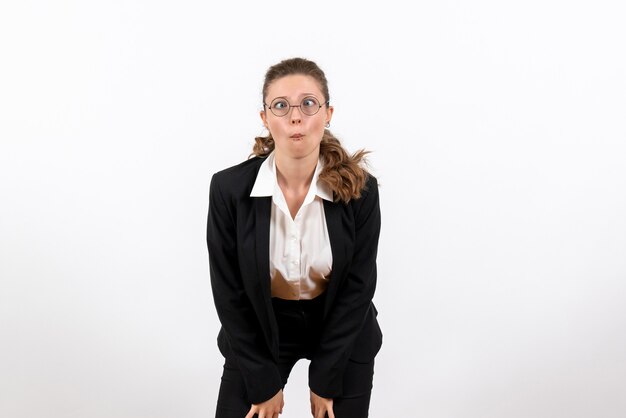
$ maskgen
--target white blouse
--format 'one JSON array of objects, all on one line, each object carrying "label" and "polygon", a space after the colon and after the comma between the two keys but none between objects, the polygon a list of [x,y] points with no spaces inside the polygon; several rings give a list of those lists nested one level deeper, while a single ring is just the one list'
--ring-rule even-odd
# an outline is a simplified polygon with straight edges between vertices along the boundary
[{"label": "white blouse", "polygon": [[323,184],[317,181],[322,167],[321,159],[317,164],[310,187],[302,205],[294,218],[291,217],[287,203],[277,181],[274,153],[273,151],[261,165],[250,196],[255,197],[272,196],[270,231],[270,261],[271,295],[278,298],[291,300],[312,299],[320,295],[326,289],[332,266],[332,255],[322,199],[332,201],[332,192]]}]

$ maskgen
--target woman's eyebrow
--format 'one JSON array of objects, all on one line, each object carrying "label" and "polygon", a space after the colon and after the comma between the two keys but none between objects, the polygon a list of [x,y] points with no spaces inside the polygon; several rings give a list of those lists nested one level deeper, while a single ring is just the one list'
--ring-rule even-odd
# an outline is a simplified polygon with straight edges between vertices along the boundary
[{"label": "woman's eyebrow", "polygon": [[[318,96],[314,93],[302,93],[299,95],[294,97],[304,97],[311,96],[316,97]],[[283,98],[288,99],[288,97],[284,95],[278,95],[280,96],[276,96],[273,100],[277,99],[278,98]]]}]

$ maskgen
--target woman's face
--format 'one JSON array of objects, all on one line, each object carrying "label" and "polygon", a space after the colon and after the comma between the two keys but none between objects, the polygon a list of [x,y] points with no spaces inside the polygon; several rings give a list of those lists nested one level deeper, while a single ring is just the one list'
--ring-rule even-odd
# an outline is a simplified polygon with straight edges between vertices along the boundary
[{"label": "woman's face", "polygon": [[[320,144],[326,124],[330,122],[334,108],[325,105],[326,98],[324,97],[316,80],[309,76],[299,74],[286,76],[276,80],[269,85],[265,101],[267,105],[260,114],[264,124],[271,134],[274,140],[276,153],[284,156],[298,159],[308,157],[312,155],[318,156]],[[303,99],[315,98],[322,106],[316,114],[308,115],[303,112],[301,107],[292,107],[291,105],[298,106],[307,106],[309,110],[319,108],[310,100]],[[274,112],[279,112],[281,108],[285,110],[287,102],[290,106],[286,116],[277,116],[269,109],[274,103]]]}]

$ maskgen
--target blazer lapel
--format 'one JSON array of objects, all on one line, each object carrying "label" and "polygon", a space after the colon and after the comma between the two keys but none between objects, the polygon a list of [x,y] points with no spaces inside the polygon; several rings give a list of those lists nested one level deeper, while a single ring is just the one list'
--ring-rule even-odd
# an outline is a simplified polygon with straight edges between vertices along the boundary
[{"label": "blazer lapel", "polygon": [[263,299],[265,303],[265,308],[270,329],[270,333],[268,336],[268,343],[274,356],[276,361],[278,361],[278,326],[273,312],[273,308],[271,300],[271,282],[269,266],[269,248],[270,242],[269,238],[271,214],[271,197],[254,197],[255,226],[255,235],[256,269]]},{"label": "blazer lapel", "polygon": [[254,197],[255,214],[256,252],[257,271],[263,295],[266,300],[270,300],[271,296],[270,286],[269,261],[269,249],[270,241],[269,237],[271,212],[271,197]]},{"label": "blazer lapel", "polygon": [[326,315],[335,297],[340,284],[345,278],[345,273],[347,257],[347,244],[342,217],[343,217],[344,208],[341,203],[336,203],[324,200],[324,210],[331,248],[332,258],[332,268],[327,292],[325,314]]}]

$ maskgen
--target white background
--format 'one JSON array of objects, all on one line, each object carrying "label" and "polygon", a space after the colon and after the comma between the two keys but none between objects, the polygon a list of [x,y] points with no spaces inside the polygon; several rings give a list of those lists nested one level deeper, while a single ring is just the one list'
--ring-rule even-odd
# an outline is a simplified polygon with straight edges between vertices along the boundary
[{"label": "white background", "polygon": [[[264,70],[281,59],[300,55],[314,60],[327,72],[335,113],[331,128],[350,151],[367,147],[373,172],[379,177],[383,219],[376,300],[386,341],[378,357],[371,417],[484,418],[623,418],[626,414],[626,81],[626,13],[619,1],[501,1],[375,2],[241,2],[117,0],[99,1],[7,1],[0,8],[0,416],[8,418],[194,418],[213,417],[222,363],[215,341],[219,326],[209,284],[205,237],[208,185],[213,172],[245,160],[262,126],[258,116]],[[300,362],[287,386],[284,418],[308,416],[306,363]]]}]

